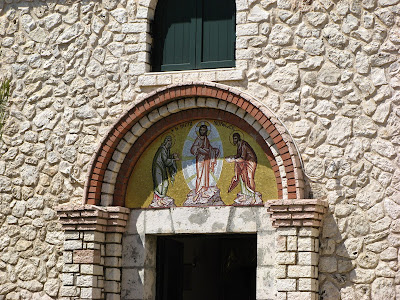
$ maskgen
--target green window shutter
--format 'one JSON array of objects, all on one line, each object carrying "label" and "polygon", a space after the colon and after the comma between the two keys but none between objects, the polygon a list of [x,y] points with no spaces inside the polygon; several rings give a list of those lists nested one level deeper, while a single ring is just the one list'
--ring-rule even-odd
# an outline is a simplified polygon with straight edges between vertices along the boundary
[{"label": "green window shutter", "polygon": [[160,71],[185,70],[195,68],[195,40],[194,36],[195,30],[195,9],[194,0],[167,0],[169,1],[160,0],[156,10],[155,21],[153,28],[154,43],[153,56],[153,71]]},{"label": "green window shutter", "polygon": [[235,10],[236,12],[235,1],[229,0],[200,0],[199,3],[201,16],[200,17],[201,21],[199,22],[198,27],[201,32],[198,36],[198,41],[196,45],[197,54],[196,58],[197,66],[201,68],[235,67],[235,61],[234,57],[235,53]]},{"label": "green window shutter", "polygon": [[206,68],[233,67],[235,64],[234,53],[235,55],[235,13],[236,9],[234,0],[159,0],[155,14],[155,19],[153,27],[153,40],[152,61],[153,71],[162,71],[185,70]]}]

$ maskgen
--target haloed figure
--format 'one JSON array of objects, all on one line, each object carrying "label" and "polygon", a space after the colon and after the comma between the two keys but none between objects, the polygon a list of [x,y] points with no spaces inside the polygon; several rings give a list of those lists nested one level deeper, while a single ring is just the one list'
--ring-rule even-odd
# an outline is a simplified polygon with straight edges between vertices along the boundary
[{"label": "haloed figure", "polygon": [[220,149],[212,147],[212,146],[208,138],[209,130],[208,126],[202,122],[199,126],[196,138],[191,147],[190,152],[195,158],[196,166],[196,184],[195,189],[191,190],[187,196],[183,206],[215,205],[225,205],[222,201],[220,195],[220,190],[216,185],[211,183],[211,177],[215,170],[217,163],[217,159],[220,154]]},{"label": "haloed figure", "polygon": [[242,139],[239,133],[235,132],[232,136],[233,144],[237,147],[237,151],[236,155],[227,158],[227,161],[230,162],[234,161],[235,165],[234,169],[235,175],[232,179],[229,187],[227,192],[230,192],[240,183],[241,192],[239,192],[235,201],[235,205],[239,205],[262,204],[261,194],[255,191],[255,174],[257,166],[257,157],[255,152],[251,146],[246,141]]},{"label": "haloed figure", "polygon": [[207,125],[201,125],[199,129],[199,134],[191,148],[191,152],[196,158],[196,169],[197,173],[196,186],[196,193],[207,190],[209,188],[210,176],[210,172],[214,172],[214,169],[217,162],[217,158],[219,155],[219,149],[212,147],[207,136],[208,130]]},{"label": "haloed figure", "polygon": [[152,173],[154,192],[153,200],[149,207],[154,208],[168,207],[175,206],[174,199],[166,195],[168,190],[169,184],[169,176],[172,185],[174,182],[175,176],[177,172],[177,168],[176,161],[179,160],[178,155],[175,153],[171,155],[170,150],[172,146],[172,136],[166,136],[163,142],[157,151],[153,159],[152,168]]}]

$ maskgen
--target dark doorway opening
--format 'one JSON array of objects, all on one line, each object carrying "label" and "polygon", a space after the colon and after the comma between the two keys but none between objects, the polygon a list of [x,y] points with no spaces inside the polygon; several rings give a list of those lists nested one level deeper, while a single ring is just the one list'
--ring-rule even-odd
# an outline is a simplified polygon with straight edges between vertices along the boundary
[{"label": "dark doorway opening", "polygon": [[224,235],[188,235],[158,236],[157,241],[157,265],[156,300],[256,300],[256,294],[257,243],[255,234],[229,234]]}]

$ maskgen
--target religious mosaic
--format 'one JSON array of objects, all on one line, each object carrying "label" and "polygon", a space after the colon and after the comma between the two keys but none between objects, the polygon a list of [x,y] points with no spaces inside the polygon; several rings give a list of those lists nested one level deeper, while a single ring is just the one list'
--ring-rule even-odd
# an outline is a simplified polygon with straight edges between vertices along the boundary
[{"label": "religious mosaic", "polygon": [[234,205],[239,206],[262,205],[265,200],[278,198],[275,177],[268,160],[260,145],[247,133],[242,131],[234,125],[216,120],[199,120],[180,124],[165,132],[152,143],[140,157],[132,173],[127,190],[126,205],[133,208],[165,208],[179,206],[215,206]]}]

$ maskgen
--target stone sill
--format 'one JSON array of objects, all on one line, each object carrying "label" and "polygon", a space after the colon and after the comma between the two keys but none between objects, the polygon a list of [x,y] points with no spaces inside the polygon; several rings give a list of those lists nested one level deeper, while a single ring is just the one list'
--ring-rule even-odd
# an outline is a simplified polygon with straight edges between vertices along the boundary
[{"label": "stone sill", "polygon": [[205,81],[209,82],[230,81],[238,81],[244,79],[244,71],[234,68],[222,68],[220,69],[215,69],[193,70],[182,71],[160,72],[150,72],[139,76],[138,82],[140,87],[162,86],[179,83],[191,81]]}]

